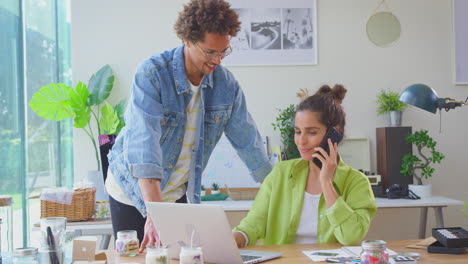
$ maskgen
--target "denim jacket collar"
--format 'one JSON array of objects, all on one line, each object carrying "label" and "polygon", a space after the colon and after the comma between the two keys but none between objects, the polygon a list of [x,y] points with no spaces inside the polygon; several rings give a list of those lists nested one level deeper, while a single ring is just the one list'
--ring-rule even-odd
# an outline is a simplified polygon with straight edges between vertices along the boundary
[{"label": "denim jacket collar", "polygon": [[[179,95],[191,89],[187,78],[187,74],[185,68],[184,51],[185,45],[181,45],[175,49],[172,62],[174,71],[173,74],[174,77],[176,90]],[[203,78],[202,83],[200,83],[201,87],[207,86],[211,88],[214,88],[213,81],[213,74],[211,73]]]}]

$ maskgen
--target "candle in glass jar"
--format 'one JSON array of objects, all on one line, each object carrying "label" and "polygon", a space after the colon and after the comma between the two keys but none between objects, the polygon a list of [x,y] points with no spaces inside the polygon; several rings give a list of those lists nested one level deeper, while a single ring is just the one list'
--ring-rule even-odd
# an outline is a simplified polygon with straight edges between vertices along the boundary
[{"label": "candle in glass jar", "polygon": [[180,264],[203,264],[203,257],[202,248],[200,247],[182,247],[180,253]]},{"label": "candle in glass jar", "polygon": [[134,230],[124,230],[122,231],[118,231],[117,234],[117,239],[115,243],[115,249],[117,253],[121,256],[131,256],[129,257],[136,256],[138,253],[139,245],[139,241],[137,237],[137,232]]},{"label": "candle in glass jar", "polygon": [[168,250],[167,248],[157,247],[147,247],[146,260],[146,264],[169,264],[169,259]]}]

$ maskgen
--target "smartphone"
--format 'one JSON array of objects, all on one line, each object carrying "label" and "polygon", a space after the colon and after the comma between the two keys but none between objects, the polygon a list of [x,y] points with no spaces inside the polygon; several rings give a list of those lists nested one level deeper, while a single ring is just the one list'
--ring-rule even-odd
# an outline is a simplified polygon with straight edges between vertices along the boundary
[{"label": "smartphone", "polygon": [[[329,137],[334,145],[334,143],[338,143],[343,139],[343,135],[339,132],[333,127],[330,127],[327,131],[327,132],[319,146],[320,147],[324,149],[329,155],[330,153],[330,151],[328,143],[328,139]],[[322,167],[322,163],[318,158],[314,158],[313,161],[320,169]]]},{"label": "smartphone", "polygon": [[311,253],[311,255],[322,256],[335,256],[339,255],[339,253],[323,252],[318,251],[316,252]]}]

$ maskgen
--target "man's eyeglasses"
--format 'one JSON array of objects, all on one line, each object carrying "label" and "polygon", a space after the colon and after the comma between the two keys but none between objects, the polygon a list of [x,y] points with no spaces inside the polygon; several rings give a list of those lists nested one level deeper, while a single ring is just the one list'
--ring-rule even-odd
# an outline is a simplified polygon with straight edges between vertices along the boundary
[{"label": "man's eyeglasses", "polygon": [[199,47],[197,43],[194,42],[194,44],[201,52],[206,58],[211,60],[216,58],[219,57],[222,59],[232,53],[232,48],[229,46],[224,52],[208,51],[208,52]]}]

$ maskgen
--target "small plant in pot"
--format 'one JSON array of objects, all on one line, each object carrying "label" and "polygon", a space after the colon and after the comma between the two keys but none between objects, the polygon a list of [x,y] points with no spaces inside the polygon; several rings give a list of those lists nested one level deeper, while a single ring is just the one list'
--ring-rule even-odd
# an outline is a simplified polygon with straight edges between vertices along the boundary
[{"label": "small plant in pot", "polygon": [[200,195],[203,196],[206,194],[206,189],[204,185],[202,183],[201,187],[201,191]]},{"label": "small plant in pot", "polygon": [[402,113],[408,106],[407,104],[400,101],[399,98],[399,93],[388,90],[381,90],[377,95],[377,115],[383,115],[387,114],[389,119],[389,126],[394,127],[401,126],[401,119]]},{"label": "small plant in pot", "polygon": [[409,153],[404,156],[402,160],[402,170],[399,172],[406,176],[412,176],[417,180],[417,185],[409,185],[409,189],[411,190],[419,196],[424,197],[431,196],[432,189],[432,185],[428,184],[423,185],[422,180],[423,176],[426,179],[433,176],[435,169],[429,165],[432,163],[439,163],[446,157],[435,149],[437,143],[428,134],[428,130],[420,130],[411,134],[406,137],[406,141],[416,146],[418,155],[422,158]]},{"label": "small plant in pot", "polygon": [[215,194],[219,193],[219,185],[216,183],[212,183],[211,188],[212,186],[211,194]]},{"label": "small plant in pot", "polygon": [[91,77],[87,85],[79,81],[74,89],[62,83],[55,83],[44,86],[34,93],[29,103],[30,107],[41,117],[48,120],[60,121],[65,119],[72,118],[74,127],[82,129],[88,136],[94,148],[96,161],[97,169],[101,171],[101,164],[97,142],[98,135],[107,135],[118,134],[124,125],[123,115],[126,102],[123,99],[119,104],[112,106],[106,101],[112,90],[114,82],[114,73],[109,65],[105,65],[94,74]]},{"label": "small plant in pot", "polygon": [[296,111],[296,107],[293,103],[286,108],[277,110],[281,113],[276,117],[276,123],[272,123],[274,131],[279,130],[281,138],[281,141],[284,147],[283,155],[282,159],[285,160],[299,158],[300,156],[299,152],[295,144],[294,139],[294,122]]},{"label": "small plant in pot", "polygon": [[94,149],[94,152],[97,170],[89,170],[87,180],[92,183],[96,190],[96,201],[104,201],[109,199],[104,189],[103,173],[101,169],[101,160],[98,142],[99,135],[117,135],[125,125],[123,117],[126,102],[123,100],[115,106],[111,105],[106,101],[112,91],[114,83],[114,73],[112,69],[109,65],[105,65],[89,78],[88,85],[79,81],[74,88],[62,83],[54,83],[43,86],[38,91],[33,94],[29,104],[32,110],[39,116],[47,120],[59,121],[72,118],[74,128],[80,128],[87,134]]}]

